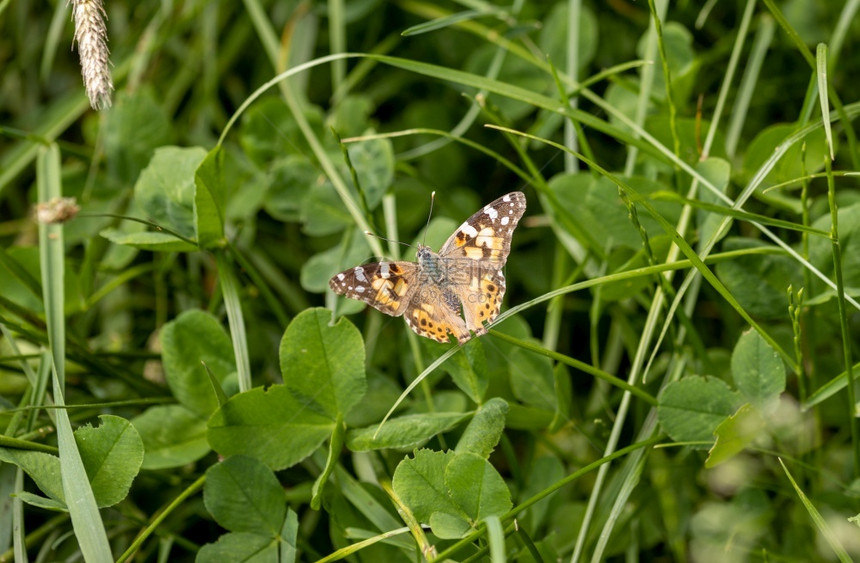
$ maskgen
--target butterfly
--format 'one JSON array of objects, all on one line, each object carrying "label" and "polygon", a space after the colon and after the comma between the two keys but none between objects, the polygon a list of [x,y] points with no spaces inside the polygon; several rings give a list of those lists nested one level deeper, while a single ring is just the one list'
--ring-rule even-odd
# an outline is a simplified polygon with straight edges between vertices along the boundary
[{"label": "butterfly", "polygon": [[446,344],[452,334],[461,345],[472,337],[470,331],[479,336],[487,332],[484,322],[491,322],[498,316],[506,285],[502,269],[509,253],[512,235],[526,208],[526,198],[522,192],[512,192],[497,199],[476,212],[457,228],[438,253],[419,243],[415,262],[403,261],[385,261],[357,266],[333,276],[329,282],[330,288],[337,294],[365,302],[382,312],[395,317],[404,316],[409,327],[417,334]]}]

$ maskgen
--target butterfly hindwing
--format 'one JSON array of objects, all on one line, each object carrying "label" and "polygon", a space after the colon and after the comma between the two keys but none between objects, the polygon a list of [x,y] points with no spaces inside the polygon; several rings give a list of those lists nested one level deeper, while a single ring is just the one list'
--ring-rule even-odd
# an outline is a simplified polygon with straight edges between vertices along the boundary
[{"label": "butterfly hindwing", "polygon": [[443,288],[437,285],[428,284],[421,287],[411,301],[405,313],[404,317],[408,325],[417,334],[447,344],[451,333],[461,344],[469,339],[470,334],[463,319],[460,315],[460,303],[458,297],[453,290]]},{"label": "butterfly hindwing", "polygon": [[485,322],[491,323],[499,315],[501,303],[506,289],[504,273],[500,270],[488,268],[478,277],[474,278],[471,285],[465,291],[461,291],[459,297],[462,302],[462,306],[466,327],[477,335],[486,334]]},{"label": "butterfly hindwing", "polygon": [[386,262],[384,261],[355,267],[344,271],[332,277],[329,283],[331,289],[337,294],[365,302],[382,312],[395,317],[403,314],[418,287],[417,264],[413,262],[399,261]]}]

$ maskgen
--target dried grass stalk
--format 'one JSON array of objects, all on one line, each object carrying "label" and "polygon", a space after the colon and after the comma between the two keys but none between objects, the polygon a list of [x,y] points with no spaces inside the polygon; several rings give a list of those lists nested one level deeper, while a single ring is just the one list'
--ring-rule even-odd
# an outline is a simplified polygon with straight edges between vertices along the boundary
[{"label": "dried grass stalk", "polygon": [[75,28],[75,39],[77,43],[84,84],[92,107],[98,111],[110,107],[113,88],[110,70],[109,50],[107,46],[106,13],[104,9],[102,0],[70,0],[72,5]]}]

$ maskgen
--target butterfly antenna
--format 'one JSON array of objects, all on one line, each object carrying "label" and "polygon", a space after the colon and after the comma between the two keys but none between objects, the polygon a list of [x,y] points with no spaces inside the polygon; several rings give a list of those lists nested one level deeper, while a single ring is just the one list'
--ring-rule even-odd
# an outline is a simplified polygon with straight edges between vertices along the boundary
[{"label": "butterfly antenna", "polygon": [[400,244],[409,247],[413,247],[413,245],[407,243],[386,238],[376,234],[369,231],[364,231],[365,235],[374,237],[387,242],[391,243]]},{"label": "butterfly antenna", "polygon": [[427,224],[426,222],[425,229],[424,238],[421,245],[427,246],[423,243],[426,243],[426,236],[429,229],[430,220],[432,216],[432,212],[435,199],[435,190],[431,194],[430,210],[428,214]]}]

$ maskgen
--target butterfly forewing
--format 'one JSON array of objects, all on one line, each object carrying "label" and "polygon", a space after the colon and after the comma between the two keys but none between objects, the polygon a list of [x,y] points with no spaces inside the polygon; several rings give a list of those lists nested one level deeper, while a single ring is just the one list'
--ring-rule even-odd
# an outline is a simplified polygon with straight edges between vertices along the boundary
[{"label": "butterfly forewing", "polygon": [[392,316],[399,316],[403,314],[418,287],[417,263],[402,261],[392,261],[367,264],[349,269],[332,277],[329,283],[331,289],[337,294],[365,302],[382,312]]},{"label": "butterfly forewing", "polygon": [[512,192],[486,205],[463,223],[445,243],[439,253],[445,259],[465,258],[476,261],[487,262],[501,268],[504,264],[509,253],[512,234],[526,208],[526,200],[523,192]]}]

